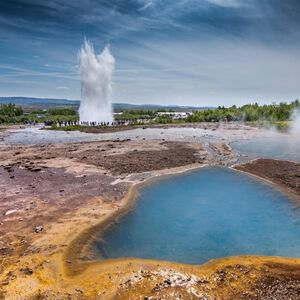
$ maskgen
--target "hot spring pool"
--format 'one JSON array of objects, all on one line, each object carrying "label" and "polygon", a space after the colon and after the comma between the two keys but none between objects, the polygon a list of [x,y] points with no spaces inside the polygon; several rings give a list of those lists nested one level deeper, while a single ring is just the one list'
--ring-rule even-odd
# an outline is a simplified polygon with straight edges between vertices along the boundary
[{"label": "hot spring pool", "polygon": [[232,148],[240,153],[245,154],[253,158],[262,157],[280,159],[287,160],[300,161],[300,140],[298,136],[293,135],[281,134],[271,134],[270,136],[254,138],[246,140],[239,140],[235,142],[231,143]]},{"label": "hot spring pool", "polygon": [[255,179],[229,169],[213,167],[187,173],[182,175],[172,176],[155,182],[140,189],[135,206],[129,213],[120,218],[119,222],[111,225],[102,235],[94,245],[100,258],[110,258],[131,257],[155,259],[197,264],[202,263],[214,258],[237,255],[262,255],[300,257],[300,210],[295,202],[269,186]]}]

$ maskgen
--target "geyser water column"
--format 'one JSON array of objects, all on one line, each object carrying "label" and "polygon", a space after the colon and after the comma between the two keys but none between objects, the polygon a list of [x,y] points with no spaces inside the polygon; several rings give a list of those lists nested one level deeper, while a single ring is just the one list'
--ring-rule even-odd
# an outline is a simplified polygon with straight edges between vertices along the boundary
[{"label": "geyser water column", "polygon": [[109,47],[106,46],[102,53],[96,56],[93,46],[91,42],[85,40],[83,45],[78,54],[81,83],[81,99],[79,111],[80,122],[112,122],[113,120],[111,97],[112,87],[112,77],[115,66],[115,60],[110,51]]}]

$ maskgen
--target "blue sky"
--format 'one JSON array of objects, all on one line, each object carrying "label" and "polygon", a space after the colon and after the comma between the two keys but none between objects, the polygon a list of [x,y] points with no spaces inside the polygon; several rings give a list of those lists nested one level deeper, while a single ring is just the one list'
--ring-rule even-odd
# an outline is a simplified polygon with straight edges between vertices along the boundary
[{"label": "blue sky", "polygon": [[110,44],[112,52],[116,59],[116,71],[114,75],[113,98],[115,102],[180,104],[185,105],[227,105],[258,101],[262,103],[270,103],[274,101],[290,101],[300,97],[300,2],[296,0],[77,0],[70,1],[59,0],[5,0],[0,2],[0,96],[25,96],[76,99],[80,99],[80,86],[77,62],[77,53],[85,37],[92,41],[97,52],[101,52],[105,45]]}]

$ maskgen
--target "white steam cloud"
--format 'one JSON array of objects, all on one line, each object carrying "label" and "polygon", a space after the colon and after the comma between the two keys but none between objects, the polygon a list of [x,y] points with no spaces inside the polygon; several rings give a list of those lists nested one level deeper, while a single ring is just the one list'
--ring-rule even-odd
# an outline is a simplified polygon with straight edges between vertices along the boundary
[{"label": "white steam cloud", "polygon": [[110,51],[109,47],[106,47],[100,55],[96,55],[93,46],[91,42],[85,40],[83,45],[78,54],[80,72],[81,82],[81,99],[79,111],[80,121],[83,122],[112,122],[113,120],[111,97],[112,89],[112,77],[115,67],[115,60]]},{"label": "white steam cloud", "polygon": [[292,115],[292,119],[291,132],[293,134],[299,134],[300,132],[300,108],[296,109],[295,109]]}]

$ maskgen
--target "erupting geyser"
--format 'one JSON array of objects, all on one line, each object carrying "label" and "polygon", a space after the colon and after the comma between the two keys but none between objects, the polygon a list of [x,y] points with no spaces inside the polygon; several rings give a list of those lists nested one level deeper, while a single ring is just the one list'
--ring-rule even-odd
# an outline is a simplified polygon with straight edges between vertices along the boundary
[{"label": "erupting geyser", "polygon": [[83,122],[112,122],[113,120],[111,97],[112,87],[112,76],[115,66],[115,60],[110,51],[109,47],[106,47],[100,55],[96,55],[93,46],[89,41],[85,40],[84,44],[78,54],[81,82],[81,99],[79,111],[80,121]]}]

